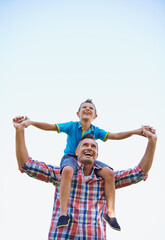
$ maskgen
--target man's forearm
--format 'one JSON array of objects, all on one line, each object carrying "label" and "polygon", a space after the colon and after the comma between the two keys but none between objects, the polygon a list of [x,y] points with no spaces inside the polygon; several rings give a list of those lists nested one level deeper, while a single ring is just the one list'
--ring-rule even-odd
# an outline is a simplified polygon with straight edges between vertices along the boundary
[{"label": "man's forearm", "polygon": [[140,163],[141,168],[144,173],[145,174],[147,175],[151,167],[153,162],[154,156],[156,145],[156,143],[157,139],[155,138],[150,138],[152,139],[148,139],[148,142],[146,150],[144,155]]},{"label": "man's forearm", "polygon": [[29,157],[27,149],[25,144],[24,129],[25,128],[19,128],[17,129],[16,130],[16,155],[19,168],[22,166],[28,161]]}]

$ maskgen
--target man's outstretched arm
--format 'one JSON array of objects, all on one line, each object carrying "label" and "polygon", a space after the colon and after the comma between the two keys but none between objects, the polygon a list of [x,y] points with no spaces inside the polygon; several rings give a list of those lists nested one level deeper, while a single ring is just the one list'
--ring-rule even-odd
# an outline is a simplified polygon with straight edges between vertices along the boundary
[{"label": "man's outstretched arm", "polygon": [[147,127],[143,127],[143,134],[148,140],[147,146],[144,154],[139,164],[134,168],[130,168],[126,170],[119,171],[115,171],[115,187],[118,188],[119,188],[131,185],[139,182],[142,180],[146,180],[147,178],[148,173],[152,165],[155,151],[157,138],[156,133],[156,132],[153,128],[146,126]]},{"label": "man's outstretched arm", "polygon": [[16,118],[13,119],[13,124],[16,130],[16,155],[19,168],[22,166],[28,161],[29,157],[25,142],[24,132],[24,128],[27,127],[23,124],[18,123]]},{"label": "man's outstretched arm", "polygon": [[146,150],[144,155],[141,161],[140,160],[140,165],[142,170],[144,173],[144,174],[148,175],[148,173],[152,165],[154,157],[155,150],[156,146],[157,138],[156,131],[153,129],[151,129],[149,130],[144,127],[143,128],[143,135],[148,138],[148,142]]},{"label": "man's outstretched arm", "polygon": [[16,130],[16,154],[18,165],[22,173],[24,172],[28,174],[28,176],[30,176],[34,178],[39,180],[56,184],[57,182],[60,178],[60,167],[55,167],[51,165],[47,164],[43,163],[45,162],[41,162],[34,160],[32,160],[29,156],[26,146],[24,132],[25,127],[26,129],[26,121],[24,122],[19,122],[17,117],[13,119],[13,124]]}]

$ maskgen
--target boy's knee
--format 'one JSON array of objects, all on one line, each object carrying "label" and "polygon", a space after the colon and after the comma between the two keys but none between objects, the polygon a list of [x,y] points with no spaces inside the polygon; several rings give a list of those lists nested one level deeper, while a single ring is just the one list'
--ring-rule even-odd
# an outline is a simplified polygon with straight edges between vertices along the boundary
[{"label": "boy's knee", "polygon": [[114,171],[108,167],[103,167],[102,170],[102,174],[104,179],[110,180],[115,178]]},{"label": "boy's knee", "polygon": [[72,167],[70,166],[65,166],[62,170],[62,176],[71,177],[73,176],[74,171]]}]

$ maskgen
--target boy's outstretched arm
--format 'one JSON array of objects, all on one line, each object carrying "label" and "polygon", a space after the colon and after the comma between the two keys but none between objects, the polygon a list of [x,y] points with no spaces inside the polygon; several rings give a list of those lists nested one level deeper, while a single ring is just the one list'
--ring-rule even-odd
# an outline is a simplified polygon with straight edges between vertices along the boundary
[{"label": "boy's outstretched arm", "polygon": [[26,127],[30,126],[31,125],[40,129],[50,131],[57,131],[57,126],[55,124],[51,124],[43,122],[31,121],[30,118],[21,116],[19,116],[15,118],[17,122],[22,124],[26,125]]},{"label": "boy's outstretched arm", "polygon": [[[116,140],[120,140],[125,139],[132,136],[133,135],[137,135],[144,136],[143,131],[143,125],[142,127],[134,130],[122,132],[117,133],[113,133],[109,132],[107,138],[108,139]],[[149,130],[152,129],[150,126],[144,126],[145,128]]]}]

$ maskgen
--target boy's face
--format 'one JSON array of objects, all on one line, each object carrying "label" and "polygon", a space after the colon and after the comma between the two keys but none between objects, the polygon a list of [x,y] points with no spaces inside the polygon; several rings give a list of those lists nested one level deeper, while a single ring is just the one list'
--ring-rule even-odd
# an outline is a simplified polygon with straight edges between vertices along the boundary
[{"label": "boy's face", "polygon": [[94,120],[97,116],[97,114],[95,112],[95,108],[93,104],[89,103],[86,103],[82,104],[82,105],[79,112],[77,112],[77,116],[81,119],[79,120],[90,120],[90,121]]}]

